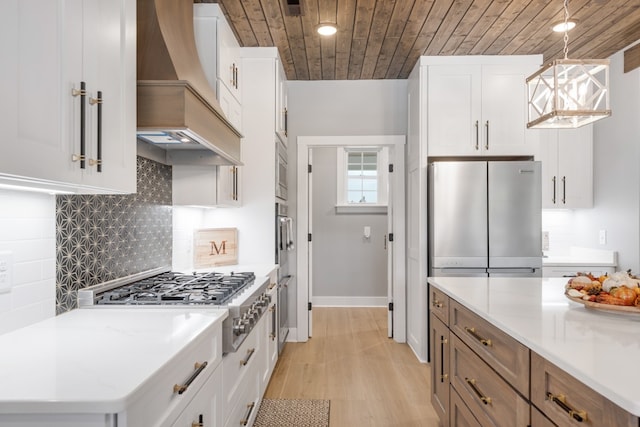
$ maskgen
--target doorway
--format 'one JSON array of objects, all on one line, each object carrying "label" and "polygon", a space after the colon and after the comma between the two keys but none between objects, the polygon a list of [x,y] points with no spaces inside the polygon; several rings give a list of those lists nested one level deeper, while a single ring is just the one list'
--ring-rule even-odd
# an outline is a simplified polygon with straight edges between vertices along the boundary
[{"label": "doorway", "polygon": [[[372,268],[367,274],[373,271],[386,275],[385,283],[374,285],[386,287],[386,293],[378,289],[374,292],[377,296],[362,298],[348,293],[358,294],[357,290],[335,290],[340,286],[344,286],[344,282],[335,281],[333,290],[321,290],[319,294],[335,293],[340,297],[326,297],[318,294],[317,299],[331,305],[349,305],[350,301],[356,305],[386,305],[388,309],[388,336],[399,342],[406,342],[405,276],[404,249],[404,152],[405,136],[360,136],[298,137],[298,209],[297,244],[298,250],[297,341],[305,342],[311,336],[313,318],[314,278],[324,277],[322,273],[314,275],[314,243],[326,245],[331,236],[327,229],[326,218],[314,220],[314,190],[314,155],[325,158],[343,152],[373,152],[388,153],[388,162],[384,166],[388,184],[385,189],[388,193],[387,206],[368,205],[371,225],[344,220],[349,214],[349,208],[358,210],[363,207],[345,206],[337,201],[333,211],[344,214],[338,221],[346,225],[352,235],[351,250],[364,254],[376,252],[372,245],[384,246],[382,260],[387,266]],[[322,258],[329,257],[324,246]],[[339,193],[340,183],[331,194]],[[350,248],[336,248],[335,252],[344,251]],[[368,286],[362,280],[356,286]],[[348,244],[337,239],[335,244]],[[318,232],[314,241],[314,228]],[[327,212],[325,206],[320,212]],[[339,167],[339,160],[334,167]],[[367,193],[363,198],[370,197]]]}]

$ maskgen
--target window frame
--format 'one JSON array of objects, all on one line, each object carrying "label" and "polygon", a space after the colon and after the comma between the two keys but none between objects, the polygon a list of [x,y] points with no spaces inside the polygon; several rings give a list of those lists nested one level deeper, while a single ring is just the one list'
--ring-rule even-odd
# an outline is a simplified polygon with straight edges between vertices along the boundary
[{"label": "window frame", "polygon": [[[351,211],[375,213],[387,213],[389,190],[388,192],[389,179],[388,175],[389,155],[389,151],[388,147],[374,146],[347,146],[345,147],[337,147],[337,153],[336,157],[337,165],[337,184],[336,211],[339,213],[348,213]],[[348,153],[368,153],[373,152],[377,153],[377,203],[363,202],[348,202]]]}]

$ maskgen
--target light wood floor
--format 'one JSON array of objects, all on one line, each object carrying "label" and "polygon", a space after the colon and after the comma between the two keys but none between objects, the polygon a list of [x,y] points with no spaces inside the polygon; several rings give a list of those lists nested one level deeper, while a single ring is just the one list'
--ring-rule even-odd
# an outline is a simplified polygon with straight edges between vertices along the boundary
[{"label": "light wood floor", "polygon": [[438,426],[438,419],[430,403],[430,374],[429,365],[420,363],[407,345],[397,343],[387,337],[387,308],[313,308],[313,336],[307,343],[287,343],[277,364],[265,394],[265,398],[283,398],[330,399],[330,427],[345,427],[378,426],[383,427]]}]

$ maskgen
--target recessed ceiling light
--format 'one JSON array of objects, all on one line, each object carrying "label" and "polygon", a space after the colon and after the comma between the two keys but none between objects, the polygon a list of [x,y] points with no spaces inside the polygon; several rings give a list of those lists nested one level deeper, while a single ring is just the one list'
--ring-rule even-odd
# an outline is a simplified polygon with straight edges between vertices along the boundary
[{"label": "recessed ceiling light", "polygon": [[560,22],[553,25],[552,30],[555,32],[565,32],[565,27],[567,32],[568,31],[572,29],[576,26],[576,21],[571,20],[566,22]]},{"label": "recessed ceiling light", "polygon": [[318,25],[316,29],[319,34],[323,36],[329,36],[335,34],[337,31],[336,25],[331,23],[320,23],[322,24]]}]

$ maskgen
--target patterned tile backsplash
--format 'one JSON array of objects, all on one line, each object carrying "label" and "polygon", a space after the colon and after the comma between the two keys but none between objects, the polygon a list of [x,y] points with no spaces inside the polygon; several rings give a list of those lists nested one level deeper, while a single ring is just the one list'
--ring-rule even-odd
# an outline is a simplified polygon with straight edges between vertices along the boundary
[{"label": "patterned tile backsplash", "polygon": [[68,195],[56,197],[56,310],[58,314],[75,308],[78,289],[154,268],[171,265],[172,245],[172,198],[171,167],[138,156],[137,161],[137,193],[128,195]]}]

